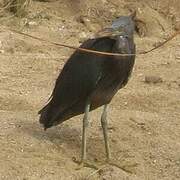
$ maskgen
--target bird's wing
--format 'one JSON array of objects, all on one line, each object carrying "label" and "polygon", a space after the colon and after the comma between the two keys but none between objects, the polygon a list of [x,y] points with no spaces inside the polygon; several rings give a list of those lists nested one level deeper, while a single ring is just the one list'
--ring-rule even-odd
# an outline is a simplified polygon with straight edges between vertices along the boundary
[{"label": "bird's wing", "polygon": [[[81,52],[77,50],[72,55],[65,65],[62,71],[56,81],[55,87],[52,94],[52,100],[55,104],[60,107],[62,111],[72,106],[72,105],[78,101],[85,101],[95,88],[102,74],[102,60],[105,58],[102,56],[97,56],[97,55],[84,52]],[[108,43],[111,40],[103,38],[105,39],[103,40],[107,41],[109,41],[105,43],[100,39],[92,39],[85,41],[81,47],[91,49],[97,49],[96,45],[100,48],[98,50],[110,51],[112,47]],[[106,44],[106,49],[101,49],[102,46],[100,46],[101,43]]]}]

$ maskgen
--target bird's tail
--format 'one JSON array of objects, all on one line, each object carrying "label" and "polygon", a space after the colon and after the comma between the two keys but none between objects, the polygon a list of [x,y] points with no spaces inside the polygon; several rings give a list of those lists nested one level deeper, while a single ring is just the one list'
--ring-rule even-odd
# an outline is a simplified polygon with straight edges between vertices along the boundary
[{"label": "bird's tail", "polygon": [[50,124],[51,120],[51,116],[53,115],[52,111],[51,102],[48,103],[48,104],[41,109],[38,113],[39,114],[40,114],[39,122],[42,124],[43,124],[44,128],[45,131],[46,129],[51,127],[52,126],[54,125],[51,123]]}]

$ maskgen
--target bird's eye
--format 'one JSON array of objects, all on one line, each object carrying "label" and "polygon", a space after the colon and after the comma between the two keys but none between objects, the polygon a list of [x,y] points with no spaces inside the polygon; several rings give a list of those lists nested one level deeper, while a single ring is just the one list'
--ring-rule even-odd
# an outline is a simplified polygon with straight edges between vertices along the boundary
[{"label": "bird's eye", "polygon": [[120,38],[124,39],[128,39],[128,35],[120,35]]}]

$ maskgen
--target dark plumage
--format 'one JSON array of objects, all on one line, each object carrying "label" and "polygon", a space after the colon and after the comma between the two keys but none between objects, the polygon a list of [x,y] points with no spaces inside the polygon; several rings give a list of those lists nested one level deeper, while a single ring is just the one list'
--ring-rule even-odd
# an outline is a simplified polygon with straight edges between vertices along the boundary
[{"label": "dark plumage", "polygon": [[[49,128],[52,126],[57,125],[70,118],[77,115],[84,113],[86,105],[90,103],[90,111],[95,109],[103,105],[109,104],[113,97],[117,92],[121,88],[127,84],[130,75],[134,64],[135,56],[110,56],[100,55],[84,52],[78,51],[78,50],[73,53],[64,66],[64,67],[56,81],[55,87],[52,93],[51,99],[47,105],[41,110],[38,112],[41,114],[40,119],[40,123],[43,124],[45,129]],[[105,29],[104,33],[106,34],[110,33],[112,35],[96,38],[98,39],[90,39],[84,42],[80,47],[104,52],[119,53],[124,53],[135,54],[135,46],[133,40],[134,23],[131,16],[122,16],[113,22],[110,28]]]},{"label": "dark plumage", "polygon": [[[74,116],[84,113],[86,103],[89,101],[91,102],[91,110],[95,109],[98,107],[109,103],[117,91],[127,83],[128,79],[133,67],[134,63],[134,57],[131,56],[127,57],[115,57],[105,56],[93,54],[89,54],[84,52],[76,51],[69,59],[65,65],[62,71],[56,81],[55,87],[53,91],[51,100],[43,109],[39,111],[41,115],[40,121],[44,126],[46,128],[56,125]],[[108,52],[121,53],[116,46],[116,40],[105,37],[97,39],[88,40],[80,47],[101,51]],[[127,53],[135,53],[135,49],[133,45]]]}]

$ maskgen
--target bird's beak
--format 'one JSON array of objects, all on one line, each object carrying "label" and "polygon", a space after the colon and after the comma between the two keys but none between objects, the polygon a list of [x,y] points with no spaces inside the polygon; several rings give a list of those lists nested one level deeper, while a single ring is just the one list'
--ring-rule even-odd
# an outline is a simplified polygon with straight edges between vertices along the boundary
[{"label": "bird's beak", "polygon": [[105,28],[101,30],[95,34],[95,36],[96,38],[109,37],[113,38],[114,36],[121,35],[122,32],[118,29],[119,30],[116,30],[112,28]]}]

